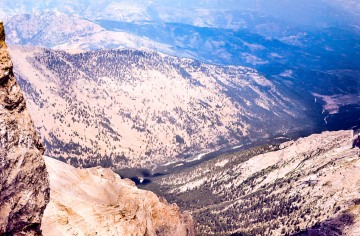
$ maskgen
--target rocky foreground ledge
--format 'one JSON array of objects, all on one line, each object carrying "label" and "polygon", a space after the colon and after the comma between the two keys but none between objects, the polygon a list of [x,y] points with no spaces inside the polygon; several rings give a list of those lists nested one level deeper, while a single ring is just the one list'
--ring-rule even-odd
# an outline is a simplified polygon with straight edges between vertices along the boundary
[{"label": "rocky foreground ledge", "polygon": [[50,177],[51,199],[45,211],[42,228],[44,235],[136,235],[147,235],[190,236],[195,235],[193,220],[190,214],[186,213],[181,213],[179,207],[174,204],[169,205],[164,198],[159,198],[153,192],[138,189],[132,181],[127,179],[122,179],[111,170],[98,167],[86,169],[78,169],[52,158],[46,157],[46,165],[48,169]]}]

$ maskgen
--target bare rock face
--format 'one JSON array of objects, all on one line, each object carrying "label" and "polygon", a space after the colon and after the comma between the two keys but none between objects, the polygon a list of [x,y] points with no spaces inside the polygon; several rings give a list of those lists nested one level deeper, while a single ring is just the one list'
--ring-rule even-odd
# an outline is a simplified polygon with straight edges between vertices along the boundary
[{"label": "bare rock face", "polygon": [[30,116],[22,93],[14,77],[12,63],[9,56],[5,42],[4,24],[0,21],[0,235],[41,235],[40,225],[43,212],[49,199],[49,183],[45,163],[42,157],[44,150],[33,127],[33,123]]},{"label": "bare rock face", "polygon": [[189,213],[181,213],[178,206],[174,204],[168,204],[165,199],[159,198],[152,192],[138,189],[132,181],[127,179],[122,179],[111,170],[98,167],[86,169],[79,169],[49,157],[45,157],[46,163],[50,178],[51,199],[45,211],[42,224],[43,234],[48,236],[57,235],[105,235],[109,236],[113,235],[132,236],[140,235],[155,236],[190,236],[195,235],[193,220]]}]

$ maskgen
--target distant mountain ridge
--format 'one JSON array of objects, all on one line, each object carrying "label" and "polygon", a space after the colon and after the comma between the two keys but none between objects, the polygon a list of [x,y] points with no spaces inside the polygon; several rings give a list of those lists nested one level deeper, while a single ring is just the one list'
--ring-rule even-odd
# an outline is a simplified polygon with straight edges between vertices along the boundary
[{"label": "distant mountain ridge", "polygon": [[88,20],[79,17],[67,15],[63,13],[46,11],[32,14],[23,14],[15,16],[9,19],[6,24],[6,28],[9,33],[7,39],[10,44],[15,44],[36,46],[73,51],[81,51],[103,49],[128,48],[142,48],[158,50],[169,53],[174,53],[170,45],[159,43],[144,37],[125,32],[113,31],[109,31],[97,24]]},{"label": "distant mountain ridge", "polygon": [[[357,62],[360,57],[360,34],[356,34],[345,27],[326,27],[321,29],[303,28],[298,28],[274,19],[250,14],[249,18],[255,17],[250,28],[232,29],[225,29],[213,27],[199,27],[186,24],[144,21],[130,22],[122,22],[111,20],[104,20],[90,21],[79,17],[66,15],[62,13],[45,12],[14,16],[7,21],[6,26],[10,36],[8,40],[9,44],[16,44],[38,46],[75,52],[92,50],[124,48],[141,49],[149,49],[175,56],[197,59],[211,64],[248,66],[256,69],[267,78],[288,87],[295,94],[299,94],[304,104],[314,99],[314,93],[324,96],[359,96],[360,84],[357,78],[360,73],[360,66]],[[312,107],[317,104],[305,104]],[[317,116],[322,116],[320,110]],[[328,115],[324,114],[323,119]],[[324,87],[325,82],[328,86]]]},{"label": "distant mountain ridge", "polygon": [[237,1],[229,0],[220,2],[215,0],[207,1],[199,1],[195,2],[186,0],[171,2],[163,0],[147,1],[138,0],[134,1],[125,0],[117,1],[112,0],[98,1],[89,0],[78,2],[66,0],[62,1],[56,0],[25,1],[21,2],[14,2],[10,0],[3,0],[0,12],[0,16],[12,16],[18,14],[30,13],[48,10],[61,12],[67,14],[81,16],[91,20],[113,20],[126,22],[143,21],[157,21],[179,23],[183,23],[198,26],[239,29],[240,27],[247,26],[247,22],[250,18],[241,18],[237,17],[241,12],[248,11],[254,12],[255,14],[269,16],[302,26],[307,25],[319,26],[321,27],[336,24],[350,25],[352,23],[358,26],[360,25],[356,22],[360,17],[356,11],[359,7],[359,3],[351,0],[340,1],[336,0],[323,0],[315,1],[307,0],[281,1],[277,0]]}]

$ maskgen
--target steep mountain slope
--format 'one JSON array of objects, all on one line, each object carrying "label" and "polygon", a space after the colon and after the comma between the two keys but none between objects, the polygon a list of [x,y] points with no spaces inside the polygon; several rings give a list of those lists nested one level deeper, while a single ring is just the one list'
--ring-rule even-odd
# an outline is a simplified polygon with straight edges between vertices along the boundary
[{"label": "steep mountain slope", "polygon": [[144,37],[140,37],[129,33],[117,31],[109,31],[97,24],[85,19],[76,16],[66,15],[62,13],[45,11],[38,13],[17,15],[8,19],[5,26],[8,33],[7,40],[9,44],[15,44],[39,46],[58,49],[75,50],[79,51],[84,50],[90,50],[108,48],[140,48],[155,49],[170,53],[173,52],[168,45],[155,42]]},{"label": "steep mountain slope", "polygon": [[0,21],[0,235],[41,235],[40,225],[42,215],[49,198],[49,185],[48,176],[42,155],[44,149],[35,130],[22,93],[14,77],[12,62],[10,59],[5,42],[4,24]]},{"label": "steep mountain slope", "polygon": [[297,233],[297,235],[358,235],[360,231],[360,203],[359,199],[360,189],[360,150],[358,146],[359,135],[354,136],[354,131],[338,131],[318,134],[277,145],[268,145],[237,153],[225,155],[201,164],[190,169],[173,174],[154,178],[152,183],[145,186],[146,189],[157,189],[158,193],[176,202],[182,207],[191,211],[196,221],[199,234],[204,235],[289,235]]},{"label": "steep mountain slope", "polygon": [[[153,52],[126,50],[111,50],[72,54],[50,50],[14,47],[11,53],[15,61],[16,70],[33,112],[36,125],[44,140],[47,150],[47,155],[70,161],[74,165],[91,166],[99,164],[116,168],[127,167],[148,167],[191,154],[279,134],[283,135],[311,128],[312,124],[301,104],[279,87],[258,74],[255,70],[243,67],[209,65],[194,60],[172,57]],[[304,121],[308,121],[308,126],[304,127]]]},{"label": "steep mountain slope", "polygon": [[51,199],[45,211],[42,223],[42,230],[44,236],[59,235],[140,235],[187,236],[195,236],[194,225],[191,216],[187,213],[181,213],[178,207],[174,204],[168,204],[165,199],[159,199],[156,195],[151,192],[137,189],[134,183],[129,180],[123,179],[109,169],[104,169],[99,167],[87,169],[77,169],[69,165],[51,158],[45,157],[46,164],[50,177]]},{"label": "steep mountain slope", "polygon": [[[301,94],[301,100],[307,108],[314,109],[313,115],[321,120],[318,125],[325,130],[347,129],[360,126],[360,109],[359,105],[360,93],[359,77],[360,73],[360,34],[352,31],[343,26],[325,27],[320,29],[308,27],[300,28],[266,17],[254,15],[254,27],[236,30],[230,29],[199,27],[183,24],[147,22],[136,22],[96,21],[106,29],[115,31],[120,30],[146,37],[158,42],[174,46],[175,53],[181,55],[185,53],[193,57],[211,63],[248,66],[257,70],[271,81],[282,84],[295,94]],[[327,109],[329,101],[338,108],[335,112]]]}]

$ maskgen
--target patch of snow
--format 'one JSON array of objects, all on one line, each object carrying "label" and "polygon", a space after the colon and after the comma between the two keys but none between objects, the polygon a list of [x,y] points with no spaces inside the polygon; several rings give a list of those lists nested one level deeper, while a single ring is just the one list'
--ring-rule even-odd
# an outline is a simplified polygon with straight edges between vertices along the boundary
[{"label": "patch of snow", "polygon": [[206,155],[210,153],[211,152],[205,152],[207,153],[203,153],[198,155],[194,158],[187,160],[187,162],[191,162],[200,160]]},{"label": "patch of snow", "polygon": [[174,166],[175,167],[179,167],[184,165],[184,163],[180,163]]},{"label": "patch of snow", "polygon": [[358,94],[347,94],[327,95],[323,95],[315,93],[311,93],[315,98],[317,97],[322,99],[325,103],[323,106],[323,112],[328,111],[330,115],[338,113],[340,107],[353,104],[357,104],[360,103],[360,95]]},{"label": "patch of snow", "polygon": [[180,187],[179,190],[180,192],[184,192],[190,190],[191,190],[204,184],[206,180],[207,179],[203,178],[201,179],[187,183]]},{"label": "patch of snow", "polygon": [[286,70],[280,74],[279,75],[279,76],[289,78],[294,78],[293,75],[293,71],[291,70]]},{"label": "patch of snow", "polygon": [[260,65],[267,64],[270,62],[262,60],[259,58],[251,54],[247,53],[241,53],[241,56],[245,58],[246,63],[248,63],[254,65]]},{"label": "patch of snow", "polygon": [[230,161],[226,159],[225,159],[221,161],[216,163],[215,166],[218,167],[223,167]]},{"label": "patch of snow", "polygon": [[235,146],[231,148],[232,150],[237,149],[242,147],[244,145],[237,145],[239,146]]}]

